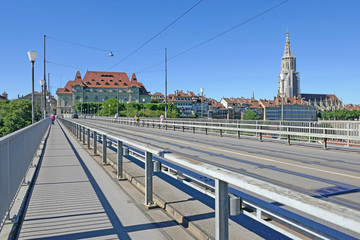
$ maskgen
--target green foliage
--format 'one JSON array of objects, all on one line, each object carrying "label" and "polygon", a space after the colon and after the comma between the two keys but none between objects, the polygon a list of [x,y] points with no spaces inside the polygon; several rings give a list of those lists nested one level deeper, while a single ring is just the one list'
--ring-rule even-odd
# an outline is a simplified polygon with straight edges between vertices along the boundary
[{"label": "green foliage", "polygon": [[[31,124],[32,118],[31,110],[32,112],[31,102],[27,100],[15,100],[11,101],[6,101],[0,102],[0,137],[25,127]],[[41,112],[37,111],[35,120],[41,118]]]},{"label": "green foliage", "polygon": [[151,99],[151,103],[159,103],[159,101],[155,99]]},{"label": "green foliage", "polygon": [[246,110],[246,111],[243,116],[243,119],[246,120],[260,120],[260,118],[257,114],[256,112],[250,110]]},{"label": "green foliage", "polygon": [[339,120],[343,119],[347,120],[348,119],[359,119],[360,117],[360,110],[352,110],[342,109],[340,110],[336,110],[332,112],[330,111],[325,111],[320,113],[321,117],[321,118],[328,119],[335,119]]},{"label": "green foliage", "polygon": [[[134,117],[136,113],[140,116],[151,117],[160,117],[161,114],[165,114],[165,103],[144,103],[146,104],[138,103],[119,103],[119,117]],[[103,116],[114,116],[117,112],[117,107],[116,98],[111,98],[100,104],[98,112],[98,102],[90,102],[76,103],[76,112],[81,113],[82,108],[82,113],[87,114],[93,114]],[[172,103],[168,103],[168,118],[179,118],[179,110],[176,105]]]}]

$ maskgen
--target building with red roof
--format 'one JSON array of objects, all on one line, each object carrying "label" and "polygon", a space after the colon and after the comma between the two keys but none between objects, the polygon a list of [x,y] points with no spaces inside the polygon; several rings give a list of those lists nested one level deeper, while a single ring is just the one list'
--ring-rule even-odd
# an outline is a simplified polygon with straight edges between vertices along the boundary
[{"label": "building with red roof", "polygon": [[109,72],[87,71],[83,79],[82,78],[80,72],[78,71],[75,76],[75,80],[67,82],[64,88],[58,88],[56,93],[58,97],[57,108],[57,114],[68,113],[72,113],[76,111],[75,104],[78,102],[103,102],[111,98],[118,98],[120,102],[124,102],[147,103],[151,102],[151,94],[147,91],[142,83],[138,82],[135,73],[129,78],[127,74],[123,72]]}]

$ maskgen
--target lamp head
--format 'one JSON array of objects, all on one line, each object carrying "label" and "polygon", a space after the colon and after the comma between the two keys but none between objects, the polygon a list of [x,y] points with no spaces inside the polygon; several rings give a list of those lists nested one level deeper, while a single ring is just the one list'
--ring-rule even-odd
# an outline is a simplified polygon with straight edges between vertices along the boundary
[{"label": "lamp head", "polygon": [[204,88],[200,88],[201,93],[205,92],[204,91]]},{"label": "lamp head", "polygon": [[28,51],[28,55],[29,59],[31,62],[35,62],[35,61],[37,57],[37,52],[35,51]]},{"label": "lamp head", "polygon": [[45,80],[40,80],[40,85],[43,86],[44,86],[45,82]]},{"label": "lamp head", "polygon": [[109,54],[110,57],[114,56],[111,50]]}]

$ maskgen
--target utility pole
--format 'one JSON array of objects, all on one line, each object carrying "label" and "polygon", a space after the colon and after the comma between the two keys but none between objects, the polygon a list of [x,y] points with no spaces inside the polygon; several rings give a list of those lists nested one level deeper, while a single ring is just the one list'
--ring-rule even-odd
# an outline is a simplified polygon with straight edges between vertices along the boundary
[{"label": "utility pole", "polygon": [[46,88],[47,90],[46,85],[46,51],[45,53],[46,49],[46,35],[44,35],[44,104],[45,102],[44,107],[44,118],[46,118]]},{"label": "utility pole", "polygon": [[167,48],[165,48],[165,119],[167,119]]}]

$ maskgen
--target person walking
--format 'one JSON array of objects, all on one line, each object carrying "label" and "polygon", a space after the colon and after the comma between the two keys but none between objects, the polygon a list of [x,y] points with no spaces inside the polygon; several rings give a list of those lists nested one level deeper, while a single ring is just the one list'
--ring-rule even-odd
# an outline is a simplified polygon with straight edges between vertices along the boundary
[{"label": "person walking", "polygon": [[135,125],[138,126],[139,126],[139,123],[140,119],[137,113],[136,113],[134,117],[135,121]]},{"label": "person walking", "polygon": [[52,113],[51,118],[52,125],[54,125],[55,115],[53,114]]}]

